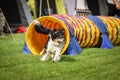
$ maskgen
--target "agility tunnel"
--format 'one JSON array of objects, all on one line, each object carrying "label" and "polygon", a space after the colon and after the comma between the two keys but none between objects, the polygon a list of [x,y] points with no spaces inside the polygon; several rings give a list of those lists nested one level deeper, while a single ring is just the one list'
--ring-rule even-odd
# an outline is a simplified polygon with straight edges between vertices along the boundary
[{"label": "agility tunnel", "polygon": [[[96,16],[89,16],[85,17],[81,16],[65,15],[53,15],[49,16],[45,16],[38,18],[37,18],[44,27],[51,29],[58,29],[58,30],[62,28],[64,29],[64,34],[66,42],[62,50],[61,55],[65,53],[69,55],[77,54],[81,52],[83,50],[80,48],[90,47],[94,47],[109,48],[113,48],[113,46],[115,46],[120,45],[120,19],[115,17]],[[25,40],[26,44],[25,45],[31,53],[35,55],[39,55],[39,54],[43,49],[48,39],[48,35],[40,34],[35,31],[34,27],[34,23],[32,22],[29,26],[26,32],[26,38],[25,36],[26,42]]]}]

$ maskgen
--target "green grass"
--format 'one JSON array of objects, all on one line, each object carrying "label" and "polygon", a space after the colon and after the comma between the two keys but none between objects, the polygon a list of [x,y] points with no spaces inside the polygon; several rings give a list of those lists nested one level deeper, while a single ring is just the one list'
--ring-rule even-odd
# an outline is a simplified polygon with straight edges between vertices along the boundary
[{"label": "green grass", "polygon": [[43,62],[40,61],[39,56],[35,56],[30,54],[23,54],[22,51],[23,46],[25,39],[25,34],[14,34],[15,40],[15,41],[10,37],[12,36],[0,36],[0,80],[120,80],[120,46],[115,47],[112,49],[91,48],[87,48],[83,49],[82,53],[78,55],[72,56],[63,55],[62,58],[61,62],[56,63],[52,63],[52,61],[50,60]]}]

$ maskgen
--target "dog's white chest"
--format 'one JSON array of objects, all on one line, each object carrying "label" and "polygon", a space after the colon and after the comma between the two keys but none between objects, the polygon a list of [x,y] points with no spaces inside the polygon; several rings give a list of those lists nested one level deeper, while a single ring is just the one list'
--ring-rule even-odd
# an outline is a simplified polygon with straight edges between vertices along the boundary
[{"label": "dog's white chest", "polygon": [[58,43],[53,41],[50,39],[48,43],[47,50],[48,52],[55,53],[56,51],[61,52],[62,49],[64,44],[58,44]]}]

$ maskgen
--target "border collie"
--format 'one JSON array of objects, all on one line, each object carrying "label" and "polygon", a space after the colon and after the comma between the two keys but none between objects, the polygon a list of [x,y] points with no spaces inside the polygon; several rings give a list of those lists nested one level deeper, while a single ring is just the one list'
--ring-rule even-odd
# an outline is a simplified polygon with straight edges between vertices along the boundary
[{"label": "border collie", "polygon": [[37,30],[35,31],[39,33],[48,35],[49,37],[44,49],[41,51],[40,55],[42,56],[41,61],[45,61],[49,59],[50,55],[51,55],[53,63],[54,62],[56,62],[61,60],[61,56],[60,55],[61,51],[64,46],[65,42],[64,33],[64,29],[56,30],[57,29],[51,30],[49,29],[44,27],[43,24],[42,26],[38,20],[34,20],[34,29]]}]

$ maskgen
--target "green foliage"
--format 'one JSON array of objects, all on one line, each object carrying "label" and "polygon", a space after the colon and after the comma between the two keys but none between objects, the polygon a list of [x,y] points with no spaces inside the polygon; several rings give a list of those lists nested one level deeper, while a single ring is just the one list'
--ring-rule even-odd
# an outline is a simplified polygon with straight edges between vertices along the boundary
[{"label": "green foliage", "polygon": [[25,39],[25,34],[14,34],[15,40],[15,42],[9,35],[7,36],[0,36],[0,80],[120,80],[120,76],[119,78],[120,72],[120,46],[115,47],[112,49],[91,48],[87,48],[83,49],[82,53],[78,55],[71,56],[65,55],[62,56],[62,60],[60,62],[56,63],[52,63],[51,59],[45,62],[41,62],[39,56],[35,56],[31,54],[23,54],[22,51],[23,46]]}]

